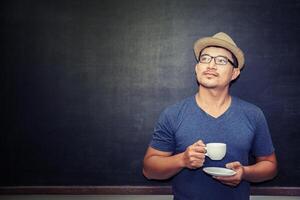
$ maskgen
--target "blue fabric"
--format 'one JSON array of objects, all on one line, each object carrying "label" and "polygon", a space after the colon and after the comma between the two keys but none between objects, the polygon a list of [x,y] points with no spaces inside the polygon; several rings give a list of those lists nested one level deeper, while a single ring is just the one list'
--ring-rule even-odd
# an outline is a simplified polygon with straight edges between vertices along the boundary
[{"label": "blue fabric", "polygon": [[[216,119],[203,111],[197,104],[194,96],[193,96],[167,108],[163,111],[158,121],[154,131],[150,146],[155,149],[176,154],[183,152],[190,145],[201,139],[204,143],[215,142],[227,143],[227,151],[225,157],[220,161],[214,161],[206,157],[204,167],[214,166],[219,167],[225,167],[226,163],[238,161],[243,165],[248,165],[248,158],[251,153],[254,156],[265,156],[273,153],[274,149],[265,117],[263,113],[259,108],[236,97],[232,97],[232,101],[230,106],[226,112]],[[202,168],[194,170],[185,168],[172,178],[172,187],[175,200],[202,200],[213,199],[217,200],[221,199],[230,200],[248,200],[250,195],[250,186],[248,182],[243,181],[236,187],[232,187],[224,185],[203,172]]]}]

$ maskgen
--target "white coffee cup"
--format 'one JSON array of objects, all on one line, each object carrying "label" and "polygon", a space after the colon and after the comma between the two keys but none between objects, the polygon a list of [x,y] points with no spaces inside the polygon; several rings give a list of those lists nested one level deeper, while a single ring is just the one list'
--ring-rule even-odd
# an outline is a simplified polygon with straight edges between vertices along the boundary
[{"label": "white coffee cup", "polygon": [[226,153],[226,144],[224,143],[207,143],[205,149],[206,149],[206,153],[205,155],[209,157],[212,160],[219,160],[223,159]]}]

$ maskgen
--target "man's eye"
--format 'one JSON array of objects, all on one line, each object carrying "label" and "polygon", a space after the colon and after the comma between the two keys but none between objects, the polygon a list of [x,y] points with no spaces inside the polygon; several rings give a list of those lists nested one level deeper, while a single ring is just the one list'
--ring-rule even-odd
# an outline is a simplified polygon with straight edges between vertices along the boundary
[{"label": "man's eye", "polygon": [[200,61],[205,62],[209,61],[210,57],[206,56],[202,56],[200,59]]},{"label": "man's eye", "polygon": [[218,64],[226,64],[227,62],[228,61],[224,58],[217,58],[216,60]]}]

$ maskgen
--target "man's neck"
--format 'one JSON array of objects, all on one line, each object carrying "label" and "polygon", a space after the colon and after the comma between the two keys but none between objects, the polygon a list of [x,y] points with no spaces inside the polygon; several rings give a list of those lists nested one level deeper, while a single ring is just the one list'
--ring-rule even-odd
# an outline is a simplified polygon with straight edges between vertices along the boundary
[{"label": "man's neck", "polygon": [[231,95],[230,97],[228,88],[223,90],[211,89],[209,88],[199,87],[199,91],[196,95],[197,104],[206,112],[211,115],[215,117],[217,117],[223,114],[229,107],[231,103]]},{"label": "man's neck", "polygon": [[219,89],[213,89],[202,87],[200,85],[199,90],[197,94],[199,96],[197,97],[200,102],[205,104],[206,105],[218,106],[222,106],[227,103],[229,99],[230,101],[229,88],[225,88],[221,90]]}]

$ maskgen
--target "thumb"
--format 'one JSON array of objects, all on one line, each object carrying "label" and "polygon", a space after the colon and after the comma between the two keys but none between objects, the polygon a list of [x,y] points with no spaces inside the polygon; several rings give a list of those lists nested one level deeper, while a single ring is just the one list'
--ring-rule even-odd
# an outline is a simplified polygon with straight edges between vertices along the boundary
[{"label": "thumb", "polygon": [[236,162],[227,163],[226,166],[226,168],[232,169],[236,169],[242,166],[240,162],[236,161]]},{"label": "thumb", "polygon": [[205,145],[202,140],[198,140],[195,144],[197,146],[205,146]]}]

